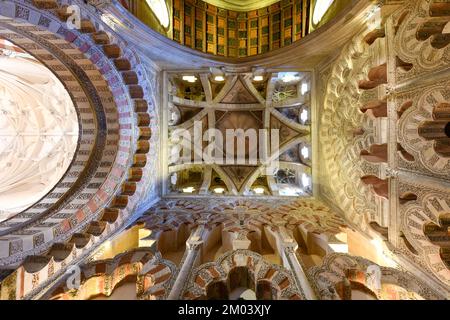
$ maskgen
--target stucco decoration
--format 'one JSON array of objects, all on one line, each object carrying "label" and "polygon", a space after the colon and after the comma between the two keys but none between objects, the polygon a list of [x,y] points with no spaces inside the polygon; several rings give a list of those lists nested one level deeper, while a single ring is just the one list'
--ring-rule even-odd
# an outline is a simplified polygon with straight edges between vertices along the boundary
[{"label": "stucco decoration", "polygon": [[202,296],[207,297],[208,291],[208,286],[214,283],[219,282],[227,283],[230,287],[230,273],[237,268],[246,268],[250,274],[251,280],[256,288],[260,282],[267,282],[275,293],[275,298],[282,300],[304,300],[304,295],[296,287],[293,275],[290,271],[279,265],[272,264],[266,261],[258,254],[249,250],[234,250],[226,253],[220,257],[215,262],[202,265],[193,271],[188,285],[184,295],[185,299],[200,299]]},{"label": "stucco decoration", "polygon": [[[400,183],[400,191],[408,190],[418,196],[418,200],[408,203],[402,208],[401,221],[401,229],[405,236],[416,251],[416,255],[405,248],[401,249],[404,253],[419,264],[426,269],[446,285],[450,286],[450,270],[446,264],[445,254],[444,251],[440,252],[441,248],[444,249],[446,228],[442,223],[440,218],[450,211],[450,199],[444,190],[432,190],[420,184],[415,185]],[[442,232],[439,233],[439,229],[434,232],[428,231],[429,224],[435,225],[437,228],[442,228]],[[439,241],[431,241],[436,238]]]},{"label": "stucco decoration", "polygon": [[[324,258],[322,266],[311,268],[308,273],[314,283],[321,300],[341,300],[352,293],[346,292],[345,286],[347,285],[349,290],[359,284],[379,300],[399,299],[404,300],[429,299],[434,300],[446,298],[431,288],[428,284],[416,278],[410,273],[391,268],[379,266],[370,261],[360,257],[354,257],[347,254],[337,253],[332,253]],[[378,279],[372,279],[370,274],[379,269]]]},{"label": "stucco decoration", "polygon": [[169,289],[173,282],[176,271],[176,267],[172,262],[162,259],[160,254],[155,254],[148,248],[139,248],[119,255],[112,259],[96,261],[81,266],[81,276],[82,280],[78,289],[71,289],[67,287],[67,277],[60,282],[63,284],[46,297],[57,300],[86,300],[100,296],[111,296],[115,289],[128,282],[136,282],[136,295],[139,300],[159,300],[165,298]]},{"label": "stucco decoration", "polygon": [[260,230],[267,225],[272,227],[281,226],[285,227],[289,230],[293,230],[301,226],[305,230],[330,236],[339,233],[346,225],[342,219],[320,201],[312,199],[287,200],[282,199],[272,200],[239,200],[229,199],[228,201],[222,200],[218,204],[217,200],[188,199],[184,200],[170,200],[162,201],[150,210],[140,220],[145,223],[146,228],[152,230],[177,230],[182,223],[195,224],[204,217],[208,217],[208,225],[224,224],[226,230],[240,232],[245,235],[252,230]]},{"label": "stucco decoration", "polygon": [[[446,31],[449,19],[443,7],[434,1],[428,0],[409,1],[392,16],[394,28],[393,49],[397,65],[392,76],[395,86],[392,95],[393,107],[398,115],[396,130],[401,147],[412,156],[409,160],[398,153],[398,166],[399,172],[398,195],[412,195],[412,200],[402,203],[399,209],[400,215],[399,229],[407,240],[408,246],[400,242],[398,249],[401,254],[415,263],[435,280],[437,279],[448,287],[450,283],[450,270],[448,264],[448,235],[445,216],[450,210],[448,194],[448,182],[450,171],[450,160],[447,156],[449,139],[445,135],[444,127],[432,127],[435,122],[445,123],[448,114],[447,107],[449,101],[449,68],[450,48],[442,35]],[[438,140],[433,139],[433,135],[440,135]]]},{"label": "stucco decoration", "polygon": [[[418,134],[418,130],[423,123],[434,119],[433,110],[441,105],[449,102],[449,85],[448,76],[436,74],[448,69],[450,58],[450,47],[436,40],[441,39],[438,31],[442,27],[445,33],[446,15],[435,8],[432,14],[433,0],[422,0],[420,1],[410,1],[400,10],[392,16],[397,26],[397,31],[395,35],[393,48],[398,60],[410,64],[410,68],[404,69],[400,67],[396,69],[395,77],[401,88],[397,94],[397,109],[399,113],[399,123],[398,130],[399,140],[405,150],[414,155],[415,161],[406,161],[400,157],[398,165],[412,171],[423,172],[439,177],[447,178],[450,172],[450,159],[442,154],[436,151],[437,143],[433,140],[427,140]],[[443,17],[439,21],[433,15]],[[427,30],[431,24],[434,28]],[[447,143],[444,138],[441,142]]]},{"label": "stucco decoration", "polygon": [[[13,26],[9,18],[1,19],[1,35],[34,55],[55,73],[71,94],[80,117],[80,146],[69,168],[70,172],[64,175],[72,180],[53,190],[30,209],[2,222],[0,249],[0,265],[21,265],[2,281],[2,289],[9,286],[23,289],[7,291],[7,296],[11,299],[29,298],[42,292],[43,288],[63,273],[69,265],[77,263],[117,230],[134,214],[137,206],[145,195],[153,196],[154,191],[149,188],[150,182],[139,183],[151,173],[148,167],[147,154],[152,147],[149,142],[155,123],[147,112],[154,112],[154,100],[148,101],[144,99],[153,95],[150,85],[140,86],[148,80],[140,60],[130,46],[103,23],[101,19],[87,7],[83,19],[84,27],[79,30],[68,30],[64,20],[55,13],[55,6],[62,10],[65,6],[54,2],[41,8],[39,3],[29,3],[2,1],[0,5],[2,14],[15,19]],[[64,252],[71,253],[61,258],[59,249],[51,249],[70,242]],[[23,271],[28,274],[24,277],[16,276]],[[74,190],[66,191],[75,183]],[[35,267],[28,270],[29,263]]]},{"label": "stucco decoration", "polygon": [[[404,9],[396,12],[394,16],[399,22],[398,29],[394,44],[395,50],[402,61],[412,63],[413,67],[411,71],[398,75],[398,80],[413,78],[419,74],[446,67],[450,61],[450,50],[448,46],[441,48],[434,47],[432,44],[432,32],[426,35],[426,31],[422,38],[417,32],[419,27],[425,26],[427,22],[432,22],[434,18],[430,16],[430,4],[436,1],[430,0],[422,0],[418,1],[410,1],[405,4]],[[435,27],[446,21],[441,19]]]},{"label": "stucco decoration", "polygon": [[330,201],[338,205],[349,221],[365,230],[369,221],[378,220],[376,196],[369,187],[362,183],[361,177],[365,175],[377,175],[379,171],[379,164],[374,164],[362,159],[360,155],[362,150],[366,150],[379,139],[374,128],[375,124],[373,118],[361,113],[360,108],[367,103],[377,98],[377,89],[361,90],[358,86],[358,82],[366,78],[371,66],[376,65],[375,50],[367,45],[363,40],[365,33],[361,33],[352,40],[342,51],[340,55],[332,65],[330,72],[322,72],[321,77],[324,99],[320,108],[321,115],[319,128],[321,193]]},{"label": "stucco decoration", "polygon": [[411,101],[413,105],[404,112],[399,120],[398,133],[400,142],[405,150],[414,156],[415,161],[411,162],[400,157],[400,165],[407,169],[420,172],[426,171],[433,175],[444,178],[448,177],[450,173],[450,158],[436,152],[435,141],[423,139],[418,133],[418,129],[424,121],[433,121],[433,109],[441,103],[445,103],[449,102],[450,86],[450,81],[443,81],[439,82],[434,82],[432,86],[423,87],[419,90],[415,87],[399,95],[399,107]]}]

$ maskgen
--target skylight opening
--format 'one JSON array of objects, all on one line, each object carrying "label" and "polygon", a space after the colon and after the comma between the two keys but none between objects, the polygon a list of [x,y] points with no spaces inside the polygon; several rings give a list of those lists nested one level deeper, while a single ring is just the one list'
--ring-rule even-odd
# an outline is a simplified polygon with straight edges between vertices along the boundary
[{"label": "skylight opening", "polygon": [[313,24],[315,25],[319,24],[331,6],[334,2],[334,0],[317,0],[315,3],[313,14]]},{"label": "skylight opening", "polygon": [[146,0],[147,3],[159,21],[161,25],[165,28],[169,27],[170,22],[169,13],[165,0]]}]

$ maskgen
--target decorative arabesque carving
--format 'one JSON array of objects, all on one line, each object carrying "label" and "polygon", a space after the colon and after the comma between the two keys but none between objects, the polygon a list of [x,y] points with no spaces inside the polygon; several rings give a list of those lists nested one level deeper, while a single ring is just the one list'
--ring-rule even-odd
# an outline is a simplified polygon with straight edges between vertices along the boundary
[{"label": "decorative arabesque carving", "polygon": [[400,249],[404,254],[408,256],[423,267],[429,270],[439,279],[447,285],[450,285],[450,270],[446,264],[441,253],[441,245],[445,248],[445,244],[449,240],[442,236],[441,242],[432,241],[434,238],[432,233],[428,226],[432,225],[443,228],[442,221],[440,221],[441,216],[450,211],[450,198],[445,192],[436,190],[429,190],[426,186],[414,185],[404,183],[400,185],[400,191],[407,190],[414,193],[418,198],[417,201],[405,204],[401,209],[401,230],[410,243],[419,254],[417,255],[412,254],[406,247]]},{"label": "decorative arabesque carving", "polygon": [[145,223],[145,228],[155,231],[171,230],[177,230],[180,225],[187,224],[195,225],[206,216],[208,216],[206,225],[211,226],[223,223],[225,231],[240,233],[245,238],[247,233],[254,231],[260,232],[264,226],[278,227],[282,226],[290,230],[300,227],[308,231],[331,236],[341,232],[341,228],[345,227],[344,221],[321,202],[313,199],[283,200],[246,200],[222,199],[219,204],[216,200],[191,199],[187,200],[167,200],[158,204],[139,220]]},{"label": "decorative arabesque carving", "polygon": [[377,220],[377,207],[375,194],[359,178],[368,175],[378,175],[379,165],[361,159],[360,154],[365,150],[369,150],[371,145],[375,143],[377,138],[374,131],[374,119],[362,113],[359,109],[378,98],[377,89],[363,90],[359,88],[360,81],[366,80],[370,65],[375,65],[375,51],[364,42],[365,32],[358,35],[343,49],[340,55],[331,67],[331,74],[323,73],[322,85],[326,88],[324,94],[324,100],[321,104],[319,133],[322,194],[330,201],[336,204],[344,212],[347,219],[363,229],[366,229],[368,221]]},{"label": "decorative arabesque carving", "polygon": [[[445,228],[440,217],[448,210],[448,182],[450,161],[448,157],[447,114],[446,107],[450,100],[449,64],[450,50],[448,36],[450,17],[442,4],[432,0],[408,1],[389,18],[383,29],[357,35],[343,50],[337,60],[320,76],[324,98],[320,111],[321,194],[342,210],[347,218],[363,230],[367,229],[367,222],[379,226],[387,240],[395,244],[395,252],[413,262],[433,280],[439,279],[445,286],[449,285],[449,270],[446,264],[448,243],[445,237],[438,241],[435,236]],[[383,120],[377,119],[387,116],[388,120],[387,131],[383,127]],[[383,57],[381,46],[386,44],[386,56]],[[384,209],[379,203],[389,204],[389,210]],[[431,235],[424,231],[432,223],[428,230],[435,230]],[[367,187],[362,187],[361,182],[367,182]],[[385,200],[376,199],[375,193]],[[396,237],[404,240],[397,242]]]},{"label": "decorative arabesque carving", "polygon": [[400,159],[400,165],[411,170],[421,172],[425,171],[436,176],[446,178],[450,173],[450,158],[441,153],[436,152],[436,141],[430,139],[426,139],[418,132],[424,122],[433,121],[433,110],[437,105],[450,101],[450,81],[440,81],[435,83],[420,90],[416,87],[410,89],[411,91],[401,93],[399,99],[399,104],[403,104],[407,101],[412,101],[412,106],[403,112],[398,125],[398,130],[399,140],[402,146],[406,151],[414,156],[415,161],[411,162],[403,158]]},{"label": "decorative arabesque carving", "polygon": [[[222,282],[226,285],[229,281],[229,274],[233,269],[243,267],[248,269],[253,277],[253,283],[257,288],[258,282],[267,282],[276,293],[275,299],[280,300],[290,299],[291,300],[304,299],[304,295],[297,287],[293,276],[291,272],[280,265],[272,264],[264,260],[262,256],[250,250],[234,250],[226,253],[220,257],[214,262],[201,265],[192,272],[184,297],[188,299],[196,299],[203,296],[207,297],[207,290],[209,285],[218,282]],[[256,291],[258,290],[255,288],[250,288]]]},{"label": "decorative arabesque carving", "polygon": [[[360,283],[380,300],[396,298],[397,299],[427,299],[434,300],[447,298],[432,288],[426,283],[418,279],[413,275],[407,272],[403,272],[397,269],[379,266],[368,260],[360,257],[354,257],[347,254],[337,253],[333,253],[325,257],[320,267],[313,267],[308,272],[322,300],[341,300],[347,298],[351,298],[351,293],[352,283]],[[399,296],[395,297],[389,296],[389,291],[394,292]],[[388,290],[385,286],[395,286],[396,290]],[[381,274],[375,274],[378,269]],[[342,290],[342,283],[344,287]]]},{"label": "decorative arabesque carving", "polygon": [[438,242],[439,229],[446,227],[441,218],[449,209],[448,184],[450,172],[450,160],[447,155],[449,138],[446,134],[446,127],[448,120],[448,104],[450,100],[450,48],[448,40],[450,17],[445,3],[431,0],[421,0],[419,1],[410,1],[392,17],[394,24],[393,51],[397,61],[402,61],[402,65],[410,64],[406,69],[397,63],[394,74],[396,87],[394,96],[395,106],[398,116],[397,131],[399,145],[413,157],[406,158],[400,153],[398,157],[399,186],[397,191],[401,195],[409,195],[412,200],[402,203],[399,208],[401,224],[399,228],[408,243],[403,243],[396,249],[447,286],[450,286],[450,271],[447,262],[446,248],[450,245],[444,229]]},{"label": "decorative arabesque carving", "polygon": [[[431,43],[436,34],[441,33],[436,30],[431,29],[425,30],[426,25],[434,22],[433,20],[441,22],[448,21],[448,16],[444,14],[439,17],[431,17],[430,6],[436,1],[432,0],[421,0],[417,1],[409,1],[403,7],[404,9],[399,11],[394,14],[394,19],[398,22],[396,36],[394,40],[394,49],[400,59],[405,62],[413,64],[411,71],[399,73],[396,80],[400,81],[413,78],[435,70],[441,70],[449,67],[450,57],[450,48],[447,46],[440,48],[433,47]],[[444,32],[445,22],[440,30]]]},{"label": "decorative arabesque carving", "polygon": [[444,127],[439,140],[430,139],[429,127],[427,134],[425,124],[441,119],[442,114],[436,114],[435,110],[450,101],[449,78],[448,74],[450,63],[450,48],[446,41],[437,46],[435,42],[442,38],[443,33],[448,37],[448,25],[450,17],[436,1],[427,0],[411,1],[403,9],[393,15],[393,20],[397,22],[396,32],[394,40],[394,50],[398,60],[411,64],[412,67],[407,70],[396,68],[396,80],[404,89],[397,93],[397,106],[399,113],[399,122],[398,129],[399,141],[404,149],[415,157],[415,161],[408,161],[401,157],[399,161],[401,166],[413,171],[424,172],[440,177],[447,177],[450,172],[450,159],[445,156],[448,142],[446,138],[442,136],[446,132]]},{"label": "decorative arabesque carving", "polygon": [[68,288],[67,283],[71,284],[70,276],[65,277],[60,281],[64,284],[53,290],[46,298],[61,300],[86,300],[100,295],[109,296],[113,293],[116,288],[126,282],[136,282],[136,295],[139,300],[158,300],[163,299],[167,296],[169,289],[173,283],[176,272],[176,267],[172,262],[163,259],[159,253],[154,254],[150,248],[139,248],[134,250],[118,255],[112,259],[91,262],[81,266],[80,285],[78,288]]}]

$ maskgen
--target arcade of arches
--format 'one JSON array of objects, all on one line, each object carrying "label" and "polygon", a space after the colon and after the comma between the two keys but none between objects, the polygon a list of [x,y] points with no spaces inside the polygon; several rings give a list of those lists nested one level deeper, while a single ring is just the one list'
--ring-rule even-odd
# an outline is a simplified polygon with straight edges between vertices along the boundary
[{"label": "arcade of arches", "polygon": [[6,0],[0,2],[0,250],[0,299],[105,300],[216,300],[444,300],[450,298],[450,2],[446,0],[298,0],[242,1],[228,0]]}]

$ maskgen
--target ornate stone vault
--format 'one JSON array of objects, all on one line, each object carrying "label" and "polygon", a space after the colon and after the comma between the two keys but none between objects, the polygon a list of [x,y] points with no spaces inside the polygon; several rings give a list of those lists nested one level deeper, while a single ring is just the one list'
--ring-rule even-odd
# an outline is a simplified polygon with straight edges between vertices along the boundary
[{"label": "ornate stone vault", "polygon": [[415,272],[444,290],[448,290],[450,271],[448,263],[449,156],[448,151],[449,136],[446,127],[448,123],[448,23],[450,19],[447,1],[406,1],[387,19],[368,24],[368,28],[355,36],[332,63],[323,64],[320,73],[320,85],[324,98],[320,103],[320,150],[321,194],[340,209],[350,222],[360,229],[384,240],[399,262],[415,264]]},{"label": "ornate stone vault", "polygon": [[[171,194],[187,193],[201,195],[288,195],[293,196],[306,195],[312,192],[311,170],[312,154],[310,131],[310,78],[308,73],[293,72],[265,73],[258,75],[254,73],[231,73],[214,70],[195,73],[183,72],[169,73],[167,82],[168,94],[167,107],[163,107],[167,123],[167,129],[163,128],[163,134],[169,141],[166,152],[168,157],[167,166],[162,168],[166,173],[164,193]],[[191,147],[185,151],[186,144]]]},{"label": "ornate stone vault", "polygon": [[15,45],[0,38],[0,94],[1,98],[0,105],[2,117],[0,127],[0,166],[5,169],[0,174],[0,222],[22,211],[46,195],[57,183],[68,168],[77,149],[79,132],[77,112],[68,93],[59,80],[44,65]]},{"label": "ornate stone vault", "polygon": [[140,221],[145,222],[146,226],[151,229],[160,228],[164,229],[171,225],[176,228],[184,221],[189,221],[193,223],[197,220],[207,218],[206,225],[212,226],[223,222],[227,230],[245,235],[253,230],[261,229],[265,226],[284,227],[292,232],[300,226],[305,230],[312,233],[316,232],[330,237],[341,232],[341,228],[345,227],[345,222],[322,203],[311,198],[303,199],[289,200],[272,199],[246,200],[223,199],[223,201],[199,199],[173,200],[162,201],[148,212]]},{"label": "ornate stone vault", "polygon": [[[188,299],[278,299],[295,300],[448,299],[450,291],[450,181],[449,176],[450,150],[450,2],[442,0],[351,1],[347,12],[295,44],[266,55],[236,60],[210,56],[167,42],[134,18],[118,1],[5,0],[0,2],[0,38],[15,44],[0,41],[0,50],[29,59],[16,68],[0,68],[0,83],[10,91],[8,101],[24,86],[61,84],[45,107],[59,110],[53,116],[68,118],[75,109],[78,127],[72,121],[63,133],[78,132],[76,151],[65,150],[68,164],[37,200],[26,198],[25,210],[0,223],[0,299]],[[1,178],[20,170],[41,177],[52,168],[35,165],[28,168],[18,159],[12,172],[0,172]],[[53,73],[42,80],[40,71],[24,78],[23,68],[32,56],[41,62],[37,68]],[[73,4],[81,7],[80,26],[72,30],[67,23],[67,6]],[[23,126],[24,120],[17,107],[7,107],[14,125]],[[47,91],[42,90],[33,103],[42,104]],[[287,22],[283,39],[296,36],[285,31],[294,27]],[[52,121],[42,109],[39,118]],[[284,0],[282,8],[292,7],[293,2]],[[18,184],[24,180],[15,173]],[[0,180],[0,193],[6,182]]]},{"label": "ornate stone vault", "polygon": [[[49,283],[65,273],[67,267],[81,261],[106,238],[118,231],[147,196],[151,199],[156,185],[138,184],[142,178],[153,176],[155,156],[147,158],[151,140],[151,126],[150,115],[153,111],[155,85],[148,81],[154,73],[142,71],[144,67],[134,52],[127,49],[123,42],[93,23],[96,16],[83,15],[82,28],[69,30],[65,15],[58,15],[58,9],[62,9],[56,1],[27,3],[3,0],[0,4],[0,37],[12,42],[42,62],[62,83],[67,90],[77,112],[80,130],[78,147],[68,169],[53,189],[27,209],[0,224],[0,244],[1,286],[2,298],[21,299],[40,292]],[[8,290],[16,285],[22,271],[28,274],[21,290]]]}]

